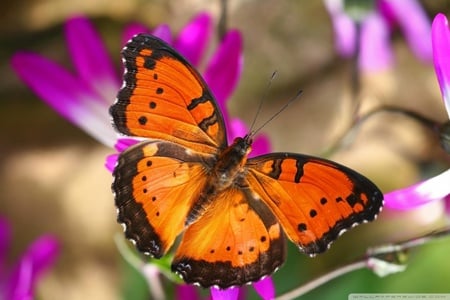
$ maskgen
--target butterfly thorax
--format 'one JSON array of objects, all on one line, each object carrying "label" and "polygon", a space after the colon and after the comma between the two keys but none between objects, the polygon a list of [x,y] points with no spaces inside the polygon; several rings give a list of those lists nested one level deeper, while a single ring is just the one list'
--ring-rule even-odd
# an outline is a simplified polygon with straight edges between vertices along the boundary
[{"label": "butterfly thorax", "polygon": [[208,207],[216,197],[218,193],[234,186],[234,185],[238,186],[241,184],[245,174],[245,163],[246,165],[248,155],[251,150],[252,139],[248,134],[244,137],[237,137],[232,144],[226,148],[220,153],[214,166],[209,174],[208,180],[194,205],[189,213],[185,224],[188,225],[194,221],[207,210]]},{"label": "butterfly thorax", "polygon": [[213,171],[212,180],[216,183],[216,187],[218,191],[224,190],[229,187],[235,183],[237,178],[242,176],[245,171],[244,167],[247,161],[247,157],[251,150],[251,146],[252,140],[248,135],[243,138],[241,137],[236,138],[232,144],[223,150],[223,151],[219,156]]}]

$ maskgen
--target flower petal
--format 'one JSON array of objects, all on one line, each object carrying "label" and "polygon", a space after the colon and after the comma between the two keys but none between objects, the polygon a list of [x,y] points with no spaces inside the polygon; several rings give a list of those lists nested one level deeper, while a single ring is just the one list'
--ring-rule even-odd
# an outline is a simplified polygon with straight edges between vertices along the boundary
[{"label": "flower petal", "polygon": [[271,145],[270,140],[268,136],[264,134],[259,134],[257,137],[256,136],[252,145],[252,151],[250,157],[254,157],[265,154],[271,152]]},{"label": "flower petal", "polygon": [[198,66],[199,62],[203,55],[210,38],[212,31],[212,23],[211,16],[206,13],[200,13],[191,21],[187,24],[179,34],[177,39],[174,43],[174,48],[178,50],[193,66]]},{"label": "flower petal", "polygon": [[150,33],[150,31],[145,25],[138,23],[133,23],[128,25],[124,28],[124,29],[122,33],[122,46],[124,46],[127,42],[131,40],[131,38],[137,34],[142,33]]},{"label": "flower petal", "polygon": [[450,216],[450,194],[446,196],[444,200],[445,202],[445,209],[447,216]]},{"label": "flower petal", "polygon": [[97,93],[102,96],[94,99],[104,101],[108,104],[112,104],[113,100],[115,99],[116,93],[120,86],[120,81],[111,59],[100,37],[88,19],[81,17],[75,17],[70,19],[66,22],[65,31],[66,37],[71,58],[78,73],[81,79],[85,81]]},{"label": "flower petal", "polygon": [[151,33],[155,36],[165,41],[166,43],[171,44],[173,43],[173,40],[171,31],[170,27],[166,24],[161,24],[153,29]]},{"label": "flower petal", "polygon": [[450,31],[448,25],[448,21],[445,15],[439,13],[434,19],[432,25],[432,40],[433,58],[435,69],[436,74],[447,112],[450,118]]},{"label": "flower petal", "polygon": [[408,210],[429,202],[446,198],[450,193],[450,169],[434,177],[403,189],[393,191],[384,195],[385,201],[385,207],[398,210]]},{"label": "flower petal", "polygon": [[390,42],[390,32],[389,27],[385,20],[377,13],[372,13],[367,15],[362,24],[361,29],[360,45],[359,68],[365,72],[371,72],[380,71],[389,68],[393,63],[393,55]]},{"label": "flower petal", "polygon": [[45,271],[53,265],[59,253],[59,244],[55,237],[48,235],[40,237],[31,244],[19,261],[18,265],[12,273],[9,290],[10,290],[11,299],[23,299],[29,295],[33,295],[32,291],[36,282],[41,275]]},{"label": "flower petal", "polygon": [[114,146],[117,151],[122,152],[131,146],[132,146],[138,143],[139,141],[138,139],[130,138],[119,138]]},{"label": "flower petal", "polygon": [[195,287],[191,285],[185,284],[180,284],[175,286],[175,299],[180,300],[195,300],[200,299],[200,298]]},{"label": "flower petal", "polygon": [[356,28],[355,24],[351,18],[344,12],[343,5],[343,1],[331,0],[325,0],[324,2],[327,9],[331,17],[331,20],[333,24],[335,46],[337,53],[343,57],[350,57],[355,54],[356,38]]},{"label": "flower petal", "polygon": [[267,277],[255,283],[253,283],[253,286],[256,291],[261,297],[261,298],[267,300],[276,298],[275,297],[275,286],[271,277]]},{"label": "flower petal", "polygon": [[105,163],[105,167],[108,171],[112,173],[114,170],[114,169],[116,166],[119,154],[111,154],[106,157]]},{"label": "flower petal", "polygon": [[211,89],[223,113],[226,109],[225,101],[229,98],[236,87],[240,79],[243,67],[242,42],[241,34],[236,30],[230,30],[224,37],[210,61],[204,73],[204,78]]},{"label": "flower petal", "polygon": [[[249,131],[247,125],[241,120],[237,118],[235,118],[230,121],[229,121],[225,118],[226,125],[228,129],[229,129],[227,133],[228,135],[228,140],[230,144],[234,141],[234,139],[238,137],[242,137],[249,133]],[[223,109],[221,110],[223,113],[227,110]]]},{"label": "flower petal", "polygon": [[213,287],[211,288],[210,289],[211,295],[213,300],[234,300],[238,299],[239,291],[240,289],[236,287],[232,287],[224,290]]},{"label": "flower petal", "polygon": [[432,49],[429,41],[431,34],[431,29],[430,22],[425,12],[420,3],[416,0],[393,1],[379,0],[378,5],[380,10],[386,12],[390,16],[392,16],[399,25],[413,53],[420,59],[426,62],[430,62],[432,58]]},{"label": "flower petal", "polygon": [[92,136],[104,144],[112,147],[116,139],[116,134],[110,124],[110,118],[108,112],[108,105],[95,100],[99,97],[85,83],[74,76],[55,63],[37,54],[25,52],[19,52],[14,54],[11,60],[12,67],[24,83],[30,87],[38,96],[61,115],[84,130]]},{"label": "flower petal", "polygon": [[5,264],[6,262],[7,252],[10,246],[11,238],[11,228],[7,220],[2,217],[0,217],[0,280],[4,274],[3,272],[4,272],[6,268]]}]

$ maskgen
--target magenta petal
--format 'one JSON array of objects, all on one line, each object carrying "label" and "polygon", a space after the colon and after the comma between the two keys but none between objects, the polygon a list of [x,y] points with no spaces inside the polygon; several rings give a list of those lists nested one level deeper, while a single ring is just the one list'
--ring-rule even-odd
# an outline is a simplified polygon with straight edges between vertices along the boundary
[{"label": "magenta petal", "polygon": [[5,273],[3,273],[6,267],[5,264],[6,260],[7,252],[9,248],[11,240],[11,229],[9,224],[6,219],[0,217],[0,280],[4,274]]},{"label": "magenta petal", "polygon": [[108,114],[108,105],[95,100],[98,96],[83,82],[53,62],[37,54],[24,52],[19,52],[14,54],[11,60],[12,67],[21,79],[44,101],[61,115],[84,130],[98,140],[108,146],[112,146],[116,138],[116,134],[110,124],[110,118]]},{"label": "magenta petal", "polygon": [[445,211],[447,216],[450,216],[450,194],[446,196],[444,200],[445,202]]},{"label": "magenta petal", "polygon": [[104,100],[109,105],[114,99],[116,91],[119,89],[120,85],[119,79],[111,59],[100,37],[88,19],[81,17],[75,17],[68,20],[65,27],[66,37],[71,58],[80,77],[96,91],[101,97],[95,98],[98,100]]},{"label": "magenta petal", "polygon": [[146,26],[139,23],[134,23],[127,25],[124,29],[122,35],[122,46],[124,46],[127,42],[131,40],[131,38],[137,34],[142,33],[150,33],[150,31]]},{"label": "magenta petal", "polygon": [[384,195],[385,203],[385,207],[398,210],[408,210],[436,200],[441,200],[447,197],[450,193],[450,169],[434,177],[411,186],[406,188],[390,192]]},{"label": "magenta petal", "polygon": [[435,69],[436,74],[447,111],[450,117],[450,31],[448,25],[448,21],[445,15],[439,13],[434,19],[432,25],[432,40],[433,58]]},{"label": "magenta petal", "polygon": [[41,274],[53,265],[56,258],[58,256],[60,247],[58,242],[53,236],[45,235],[47,236],[42,236],[32,243],[19,261],[18,265],[12,273],[10,285],[10,291],[11,299],[23,299],[24,296],[31,295],[34,285]]},{"label": "magenta petal", "polygon": [[114,170],[114,169],[116,166],[119,154],[113,154],[112,155],[108,155],[105,162],[105,166],[108,171],[112,173]]},{"label": "magenta petal", "polygon": [[82,105],[80,100],[83,94],[91,94],[92,98],[96,98],[90,89],[71,74],[53,62],[37,54],[24,52],[19,52],[14,54],[11,60],[12,66],[21,79],[41,98],[61,115],[72,122],[77,123],[77,116],[73,115],[71,108],[77,105]]},{"label": "magenta petal", "polygon": [[352,19],[344,12],[343,7],[343,1],[325,0],[325,4],[328,11],[330,15],[333,26],[334,34],[334,41],[336,50],[338,54],[344,57],[351,57],[355,53],[356,39],[356,27]]},{"label": "magenta petal", "polygon": [[392,66],[394,60],[390,40],[390,30],[387,22],[378,14],[374,13],[369,15],[368,15],[362,24],[361,33],[359,64],[360,69],[366,72],[380,71],[388,68]]},{"label": "magenta petal", "polygon": [[59,243],[55,237],[50,235],[41,236],[32,243],[24,254],[22,259],[29,259],[33,264],[33,277],[37,276],[47,269],[53,265],[60,251],[60,247]]},{"label": "magenta petal", "polygon": [[210,38],[212,31],[212,23],[211,16],[206,13],[200,13],[191,21],[187,24],[179,34],[177,39],[174,43],[174,48],[178,50],[193,66],[198,66],[199,62],[203,55]]},{"label": "magenta petal", "polygon": [[[247,133],[248,135],[249,131],[247,125],[241,120],[237,118],[235,118],[230,121],[227,121],[227,119],[225,119],[228,130],[228,139],[229,143],[233,142],[235,138],[240,137],[244,137]],[[226,110],[222,110],[223,113]]]},{"label": "magenta petal", "polygon": [[234,300],[238,299],[239,292],[239,288],[235,287],[229,288],[224,290],[213,287],[211,288],[210,289],[211,295],[213,300]]},{"label": "magenta petal", "polygon": [[252,152],[250,153],[250,157],[254,157],[265,154],[271,152],[271,145],[269,137],[263,134],[258,134],[257,138],[256,136],[252,145]]},{"label": "magenta petal", "polygon": [[173,43],[173,40],[171,31],[170,27],[166,24],[162,24],[154,28],[151,33],[155,36],[165,41],[166,43],[171,44]]},{"label": "magenta petal", "polygon": [[[114,146],[114,147],[117,151],[122,152],[131,146],[136,145],[139,141],[139,140],[131,138],[119,138],[116,142]],[[108,171],[113,172],[113,171],[116,166],[119,154],[111,154],[113,155],[108,155],[105,162],[105,166]]]},{"label": "magenta petal", "polygon": [[181,285],[176,285],[175,290],[175,299],[180,300],[195,300],[200,299],[197,290],[194,286],[185,284],[179,284]]},{"label": "magenta petal", "polygon": [[236,30],[230,30],[224,37],[210,61],[204,73],[205,80],[211,89],[223,112],[225,108],[225,101],[229,98],[239,82],[243,67],[242,42],[241,34]]},{"label": "magenta petal", "polygon": [[393,17],[400,27],[404,35],[414,54],[420,59],[426,62],[432,61],[432,51],[430,43],[431,29],[430,22],[423,8],[419,2],[415,0],[393,1],[380,0],[379,5],[382,11],[388,11],[388,15]]},{"label": "magenta petal", "polygon": [[114,146],[117,151],[122,152],[131,146],[132,146],[138,143],[139,141],[139,140],[131,138],[119,138]]},{"label": "magenta petal", "polygon": [[253,283],[253,286],[256,291],[261,297],[261,298],[267,300],[276,298],[275,297],[275,286],[271,277],[267,277],[255,283]]}]

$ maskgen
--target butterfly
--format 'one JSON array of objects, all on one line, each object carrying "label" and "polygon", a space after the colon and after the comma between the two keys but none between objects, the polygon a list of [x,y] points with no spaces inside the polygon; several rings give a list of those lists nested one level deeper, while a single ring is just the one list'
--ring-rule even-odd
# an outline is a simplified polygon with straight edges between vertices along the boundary
[{"label": "butterfly", "polygon": [[122,134],[141,138],[140,142],[122,152],[114,169],[112,188],[118,213],[118,222],[124,225],[125,236],[133,242],[138,250],[159,259],[177,244],[171,268],[187,282],[205,287],[215,286],[223,289],[256,281],[276,271],[285,261],[286,249],[286,237],[298,246],[300,251],[311,256],[325,251],[341,233],[357,224],[373,220],[381,209],[383,202],[382,192],[366,177],[346,167],[331,161],[306,155],[291,153],[275,153],[249,158],[253,137],[252,133],[237,138],[229,146],[223,117],[216,101],[202,77],[179,53],[163,41],[151,35],[138,34],[129,41],[122,52],[125,68],[124,83],[110,109],[114,127]]}]

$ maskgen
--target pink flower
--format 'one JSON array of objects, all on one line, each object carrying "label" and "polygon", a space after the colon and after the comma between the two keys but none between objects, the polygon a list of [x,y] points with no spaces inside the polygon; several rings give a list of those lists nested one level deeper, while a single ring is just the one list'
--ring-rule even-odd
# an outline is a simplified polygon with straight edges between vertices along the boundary
[{"label": "pink flower", "polygon": [[[401,210],[407,210],[432,201],[441,200],[446,201],[447,210],[449,213],[450,201],[450,169],[436,176],[403,189],[390,192],[385,195],[385,206],[389,208]],[[431,37],[435,70],[438,81],[447,112],[450,115],[450,32],[447,19],[444,14],[439,14],[433,19]]]},{"label": "pink flower", "polygon": [[[371,10],[364,6],[367,2],[352,4],[355,6],[359,5],[363,7],[347,7],[345,0],[325,0],[326,7],[332,19],[335,36],[335,46],[338,53],[344,57],[350,57],[356,54],[357,49],[359,48],[358,62],[360,69],[367,72],[373,71],[377,71],[389,68],[393,63],[394,59],[390,39],[391,28],[393,24],[398,25],[403,33],[413,53],[420,59],[427,62],[432,60],[432,51],[429,43],[430,31],[430,23],[425,13],[417,0],[396,1],[380,0],[374,0],[375,7]],[[350,16],[351,9],[358,10],[359,15],[354,14]],[[360,10],[366,10],[363,14]]]},{"label": "pink flower", "polygon": [[17,261],[13,266],[6,266],[6,261],[7,251],[10,246],[11,240],[11,227],[5,219],[0,217],[0,299],[19,300],[30,300],[34,299],[34,288],[41,275],[49,268],[53,265],[59,252],[59,244],[53,236],[47,235],[42,236],[33,242]]}]

